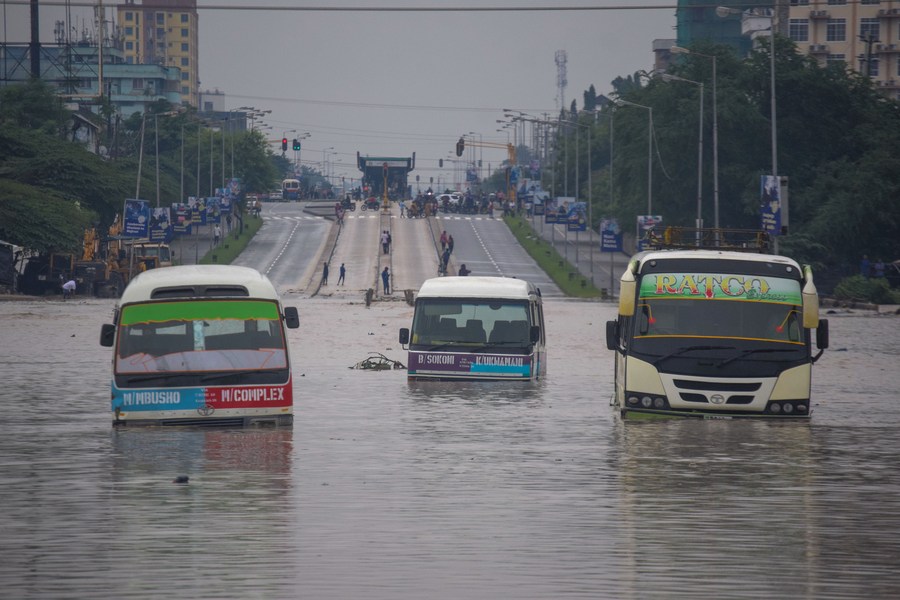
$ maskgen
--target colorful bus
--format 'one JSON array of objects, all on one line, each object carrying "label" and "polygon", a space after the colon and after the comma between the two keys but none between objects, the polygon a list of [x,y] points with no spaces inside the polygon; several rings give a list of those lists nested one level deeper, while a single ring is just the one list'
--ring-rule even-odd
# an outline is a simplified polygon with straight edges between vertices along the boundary
[{"label": "colorful bus", "polygon": [[102,325],[100,344],[114,349],[111,406],[114,425],[291,425],[293,418],[292,374],[285,328],[295,328],[300,325],[296,308],[282,306],[272,282],[254,269],[234,266],[193,265],[146,271],[133,279],[123,293],[114,314],[114,324]]},{"label": "colorful bus", "polygon": [[[624,417],[671,416],[709,418],[764,417],[782,419],[807,419],[811,413],[810,401],[812,366],[828,346],[828,321],[819,318],[818,299],[811,269],[783,256],[709,249],[653,250],[635,255],[622,275],[618,319],[607,323],[607,347],[615,352],[615,388],[613,402]],[[818,353],[813,353],[812,342],[814,330]]]},{"label": "colorful bus", "polygon": [[282,194],[283,200],[299,200],[300,197],[301,183],[298,179],[284,179],[282,183]]},{"label": "colorful bus", "polygon": [[546,370],[545,330],[541,292],[532,283],[513,278],[464,276],[460,277],[442,277],[426,280],[422,285],[417,296],[411,330],[406,328],[400,330],[399,341],[408,351],[408,379],[413,380],[486,380],[531,381],[544,377]]}]

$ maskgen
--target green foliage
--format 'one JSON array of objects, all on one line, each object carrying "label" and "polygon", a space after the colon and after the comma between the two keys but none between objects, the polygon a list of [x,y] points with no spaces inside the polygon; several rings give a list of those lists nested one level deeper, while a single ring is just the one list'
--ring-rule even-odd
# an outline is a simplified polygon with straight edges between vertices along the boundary
[{"label": "green foliage", "polygon": [[101,133],[104,146],[109,148],[109,160],[91,153],[81,143],[69,141],[67,134],[71,127],[71,113],[65,109],[53,89],[39,81],[0,88],[0,239],[40,252],[78,251],[84,228],[93,224],[106,228],[121,210],[125,199],[137,196],[166,207],[179,200],[183,189],[185,195],[212,195],[212,190],[233,174],[245,181],[245,189],[265,191],[280,174],[264,138],[259,132],[215,131],[197,122],[193,110],[178,111],[166,101],[151,105],[146,115],[137,114],[123,121],[107,113],[107,131]]},{"label": "green foliage", "polygon": [[224,236],[219,246],[210,250],[205,256],[200,259],[200,264],[230,264],[246,247],[250,241],[262,225],[262,218],[257,216],[252,216],[245,213],[243,217],[244,219],[244,225],[243,232],[237,234],[237,226],[234,232]]},{"label": "green foliage", "polygon": [[[791,40],[776,37],[777,154],[779,175],[789,176],[790,234],[780,240],[782,251],[826,269],[845,272],[853,268],[863,253],[889,260],[900,257],[900,161],[895,154],[900,138],[900,103],[884,96],[869,80],[838,65],[821,68],[814,59],[797,51]],[[717,74],[718,170],[719,221],[721,227],[759,229],[759,176],[772,173],[770,52],[767,43],[742,60],[728,47],[702,43],[691,49],[698,54],[682,55],[668,71],[685,79],[704,83],[703,125],[702,216],[707,227],[714,223],[712,61],[706,55],[716,55]],[[587,179],[590,172],[594,218],[615,217],[626,227],[647,210],[648,110],[628,105],[599,107],[600,116],[581,114],[578,121],[591,129],[591,169],[586,168],[588,151],[584,127],[578,128],[560,128],[552,166],[545,171],[546,180],[556,180],[555,193],[562,196],[565,182],[570,196],[576,189],[575,159],[579,160],[578,188],[582,201],[589,198]],[[700,107],[699,86],[638,73],[612,82],[613,96],[653,109],[652,176],[652,211],[663,216],[667,224],[693,227],[697,212],[697,159]],[[610,134],[614,135],[614,152],[609,152]]]},{"label": "green foliage", "polygon": [[893,304],[900,303],[900,295],[891,289],[886,279],[882,278],[866,278],[861,275],[857,275],[841,280],[834,290],[835,297],[845,300],[865,301],[877,304]]},{"label": "green foliage", "polygon": [[585,298],[600,297],[600,291],[578,272],[577,268],[565,261],[552,245],[536,234],[526,219],[518,216],[505,216],[504,220],[519,243],[560,288],[568,296]]}]

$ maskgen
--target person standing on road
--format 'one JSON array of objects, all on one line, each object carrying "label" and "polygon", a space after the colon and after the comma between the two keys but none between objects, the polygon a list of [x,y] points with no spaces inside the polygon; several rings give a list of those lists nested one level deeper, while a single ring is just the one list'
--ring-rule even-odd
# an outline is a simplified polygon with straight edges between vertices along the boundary
[{"label": "person standing on road", "polygon": [[387,230],[383,230],[381,236],[381,241],[383,252],[384,254],[388,254],[389,239]]},{"label": "person standing on road", "polygon": [[448,267],[450,256],[450,252],[449,248],[445,248],[442,254],[441,259],[441,263],[439,269],[440,275],[446,275]]},{"label": "person standing on road", "polygon": [[467,269],[466,265],[463,263],[460,268],[458,272],[459,277],[460,276],[467,276],[472,272],[468,269]]},{"label": "person standing on road", "polygon": [[381,274],[384,294],[386,295],[390,293],[389,280],[390,276],[388,267],[386,266]]},{"label": "person standing on road", "polygon": [[446,247],[448,241],[447,232],[444,230],[441,235],[440,238],[441,247],[442,251],[443,252]]},{"label": "person standing on road", "polygon": [[405,201],[401,199],[399,203],[400,213],[400,218],[404,218],[405,216],[405,211],[406,207],[405,205]]},{"label": "person standing on road", "polygon": [[65,300],[72,297],[76,290],[76,283],[74,279],[70,279],[62,285],[63,295],[63,299]]},{"label": "person standing on road", "polygon": [[327,262],[324,262],[323,266],[322,279],[321,284],[323,285],[327,285],[328,281],[329,268]]},{"label": "person standing on road", "polygon": [[339,276],[338,285],[343,285],[344,283],[346,271],[344,262],[340,265],[339,272]]},{"label": "person standing on road", "polygon": [[214,228],[214,246],[218,246],[221,234],[221,229],[219,225],[220,224],[216,224]]},{"label": "person standing on road", "polygon": [[449,236],[448,237],[447,244],[447,248],[451,254],[452,254],[454,247],[454,241],[452,235],[451,235]]}]

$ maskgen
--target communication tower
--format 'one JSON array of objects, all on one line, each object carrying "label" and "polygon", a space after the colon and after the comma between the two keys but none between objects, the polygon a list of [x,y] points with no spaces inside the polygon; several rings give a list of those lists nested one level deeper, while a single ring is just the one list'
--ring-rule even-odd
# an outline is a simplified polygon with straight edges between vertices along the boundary
[{"label": "communication tower", "polygon": [[555,61],[557,68],[557,85],[558,89],[557,100],[557,107],[558,111],[565,109],[565,89],[567,85],[567,54],[565,50],[558,50],[555,54]]}]

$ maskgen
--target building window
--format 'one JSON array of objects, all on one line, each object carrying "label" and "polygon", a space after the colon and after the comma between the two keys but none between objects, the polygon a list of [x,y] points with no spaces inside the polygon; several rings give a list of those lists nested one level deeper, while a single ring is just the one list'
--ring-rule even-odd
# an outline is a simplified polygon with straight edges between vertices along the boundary
[{"label": "building window", "polygon": [[827,4],[832,6],[845,5],[847,4],[847,0],[827,0]]},{"label": "building window", "polygon": [[809,0],[791,0],[790,3],[791,6],[808,6],[809,4]]},{"label": "building window", "polygon": [[877,40],[879,36],[879,18],[860,18],[860,35],[864,40],[870,37],[874,40]]},{"label": "building window", "polygon": [[189,73],[187,73],[183,72],[182,74],[181,72],[181,77],[182,81],[189,81],[190,75],[189,77]]},{"label": "building window", "polygon": [[184,37],[189,37],[189,29],[187,28],[182,28],[181,31],[181,36]]},{"label": "building window", "polygon": [[133,21],[133,13],[129,11],[126,11],[125,14],[125,21]]},{"label": "building window", "polygon": [[826,65],[845,64],[845,54],[829,54],[826,58]]},{"label": "building window", "polygon": [[880,4],[880,0],[862,0],[861,3],[863,5],[876,5]]},{"label": "building window", "polygon": [[125,42],[125,49],[129,51],[133,51],[134,47],[134,45],[132,41],[129,41]]},{"label": "building window", "polygon": [[163,13],[156,13],[156,23],[159,24],[164,24],[165,20],[165,14]]},{"label": "building window", "polygon": [[185,57],[184,57],[182,58],[181,59],[181,66],[188,66],[189,64],[189,59]]},{"label": "building window", "polygon": [[125,35],[130,37],[134,35],[134,28],[129,26],[128,26],[126,27],[125,28]]},{"label": "building window", "polygon": [[189,15],[187,14],[182,14],[180,15],[181,19],[181,23],[188,23],[189,21]]},{"label": "building window", "polygon": [[140,78],[134,78],[132,81],[132,89],[139,90],[143,89],[144,87],[144,80]]},{"label": "building window", "polygon": [[860,71],[862,74],[866,74],[871,77],[879,77],[879,59],[875,57],[870,57],[868,64],[868,73],[866,73],[866,61],[864,56],[860,56]]},{"label": "building window", "polygon": [[127,56],[125,61],[127,65],[128,64],[133,64],[134,60],[134,57],[132,56]]},{"label": "building window", "polygon": [[189,51],[189,44],[185,43],[182,43],[181,46],[181,50],[182,52],[186,52]]},{"label": "building window", "polygon": [[828,19],[826,31],[826,41],[834,42],[839,41],[846,41],[846,19]]},{"label": "building window", "polygon": [[182,86],[181,90],[181,94],[184,95],[189,95],[190,93],[190,88],[187,86]]},{"label": "building window", "polygon": [[789,24],[789,37],[796,42],[807,42],[808,38],[809,28],[808,19],[790,19]]},{"label": "building window", "polygon": [[165,29],[163,28],[157,28],[156,31],[157,38],[164,38],[166,34]]}]

